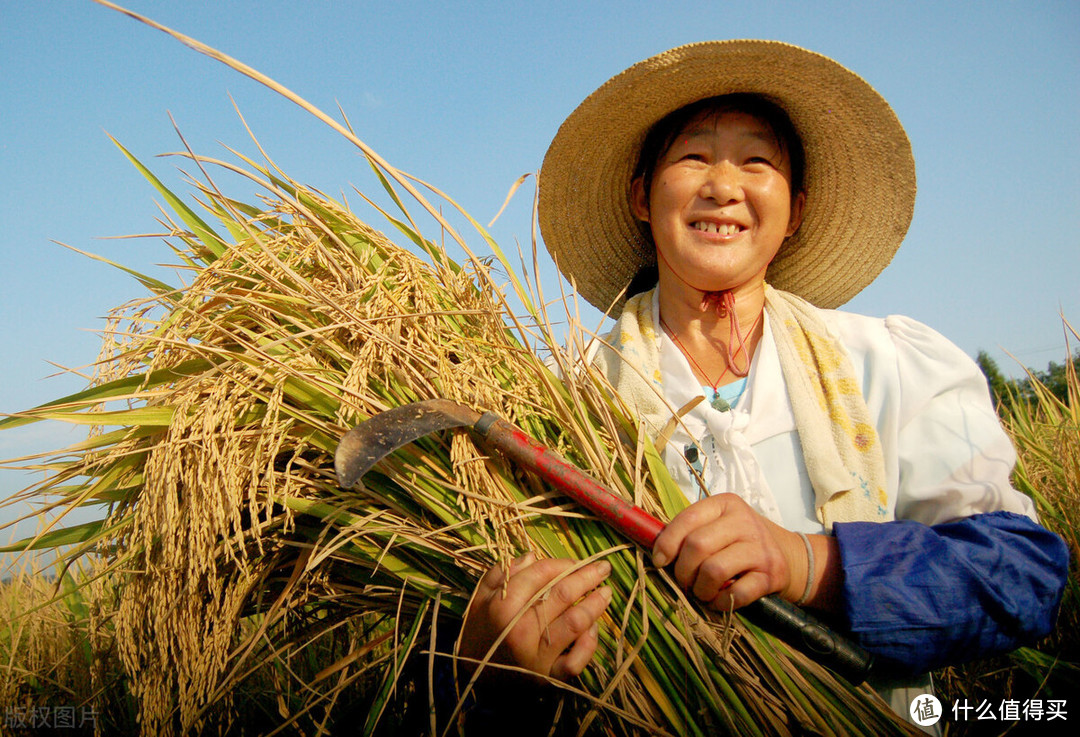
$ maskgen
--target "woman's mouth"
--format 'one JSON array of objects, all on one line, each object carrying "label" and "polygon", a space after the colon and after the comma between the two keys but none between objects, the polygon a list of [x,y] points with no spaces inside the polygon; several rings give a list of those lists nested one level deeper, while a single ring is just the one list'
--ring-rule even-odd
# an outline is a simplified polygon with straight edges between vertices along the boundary
[{"label": "woman's mouth", "polygon": [[713,233],[724,236],[733,235],[741,231],[743,228],[737,224],[729,223],[719,223],[711,221],[695,221],[690,226],[697,230],[708,233]]}]

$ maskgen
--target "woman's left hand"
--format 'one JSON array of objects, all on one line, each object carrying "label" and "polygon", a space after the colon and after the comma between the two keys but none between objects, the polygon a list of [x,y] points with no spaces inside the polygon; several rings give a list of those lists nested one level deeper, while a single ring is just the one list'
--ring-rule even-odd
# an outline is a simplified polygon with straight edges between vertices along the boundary
[{"label": "woman's left hand", "polygon": [[697,598],[718,610],[741,607],[765,595],[777,592],[790,601],[799,599],[805,589],[809,562],[805,547],[800,537],[761,516],[736,494],[725,493],[703,499],[679,513],[658,536],[653,551],[654,564],[661,568],[674,561],[673,572],[678,583]]}]

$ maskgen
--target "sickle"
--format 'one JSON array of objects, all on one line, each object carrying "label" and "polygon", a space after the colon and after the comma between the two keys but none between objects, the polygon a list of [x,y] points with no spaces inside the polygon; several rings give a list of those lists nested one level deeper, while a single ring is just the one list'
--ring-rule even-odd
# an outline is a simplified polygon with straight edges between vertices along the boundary
[{"label": "sickle", "polygon": [[[398,448],[434,432],[457,428],[465,428],[591,511],[619,532],[650,551],[664,525],[639,507],[630,504],[590,478],[579,469],[538,443],[519,428],[489,412],[482,414],[450,400],[434,399],[404,405],[378,414],[348,431],[342,438],[335,453],[335,470],[340,486],[350,489],[380,460]],[[767,595],[741,608],[741,614],[855,685],[864,681],[872,663],[872,656],[799,608],[775,595]]]}]

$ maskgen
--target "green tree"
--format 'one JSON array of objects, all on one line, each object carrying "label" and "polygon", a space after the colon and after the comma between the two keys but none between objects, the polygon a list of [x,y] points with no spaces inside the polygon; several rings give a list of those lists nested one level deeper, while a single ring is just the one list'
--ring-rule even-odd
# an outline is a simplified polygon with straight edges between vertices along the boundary
[{"label": "green tree", "polygon": [[1045,372],[1027,368],[1027,376],[1021,379],[1012,379],[1004,377],[995,360],[985,351],[980,350],[977,355],[975,361],[986,378],[995,406],[1000,411],[1005,411],[1016,401],[1035,401],[1036,397],[1033,387],[1033,379],[1047,389],[1056,397],[1067,404],[1071,401],[1068,395],[1068,375],[1070,371],[1080,373],[1080,348],[1072,356],[1062,363],[1050,362]]},{"label": "green tree", "polygon": [[1008,388],[1009,382],[1001,372],[996,362],[986,351],[980,350],[975,360],[987,380],[995,408],[999,408],[1003,402],[1007,402],[1009,397]]},{"label": "green tree", "polygon": [[1071,358],[1062,363],[1050,362],[1045,372],[1033,372],[1035,378],[1060,400],[1069,403],[1067,377],[1070,370],[1074,372],[1080,372],[1080,349],[1078,349]]}]

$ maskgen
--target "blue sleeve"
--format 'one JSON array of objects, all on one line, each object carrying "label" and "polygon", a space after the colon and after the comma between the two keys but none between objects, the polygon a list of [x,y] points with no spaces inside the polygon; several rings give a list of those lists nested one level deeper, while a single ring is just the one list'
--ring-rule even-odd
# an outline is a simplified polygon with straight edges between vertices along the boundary
[{"label": "blue sleeve", "polygon": [[931,527],[914,521],[836,523],[833,531],[839,543],[844,577],[845,612],[854,638],[875,656],[879,664],[896,674],[927,672],[936,668],[1008,651],[1046,635],[1054,626],[1068,571],[1068,550],[1061,538],[1022,515],[1000,511],[978,515]]}]

